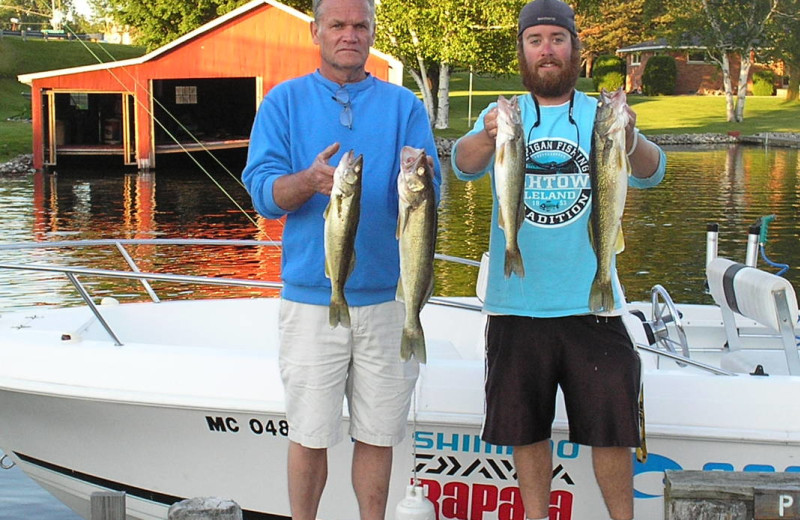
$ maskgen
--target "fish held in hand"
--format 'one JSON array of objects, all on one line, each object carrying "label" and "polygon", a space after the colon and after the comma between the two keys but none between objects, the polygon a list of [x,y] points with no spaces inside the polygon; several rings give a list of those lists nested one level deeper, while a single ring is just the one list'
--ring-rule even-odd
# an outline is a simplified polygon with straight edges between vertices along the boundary
[{"label": "fish held in hand", "polygon": [[408,361],[413,354],[421,364],[426,362],[425,338],[420,319],[420,312],[433,292],[434,278],[434,259],[437,222],[436,195],[434,185],[434,172],[428,161],[425,150],[406,146],[401,150],[401,167],[398,178],[399,210],[397,232],[399,243],[400,275],[397,291],[397,300],[405,303],[406,316],[401,339],[401,358]]},{"label": "fish held in hand", "polygon": [[521,278],[525,276],[524,264],[518,242],[518,232],[522,225],[524,217],[525,150],[525,143],[517,95],[508,100],[500,94],[497,104],[497,130],[494,169],[494,187],[498,202],[498,224],[505,234],[505,251],[504,274],[507,279],[514,273]]},{"label": "fish held in hand", "polygon": [[363,155],[355,156],[352,149],[343,155],[334,173],[333,185],[328,205],[324,213],[325,223],[324,228],[325,274],[331,281],[331,297],[329,309],[329,323],[332,328],[341,325],[348,328],[351,326],[349,310],[344,291],[345,284],[355,265],[355,240],[360,214],[362,183]]},{"label": "fish held in hand", "polygon": [[590,157],[590,174],[592,193],[592,206],[590,220],[590,238],[597,260],[597,270],[590,290],[589,307],[592,312],[610,311],[616,308],[612,281],[612,268],[615,255],[624,249],[624,242],[622,230],[622,220],[627,192],[628,178],[631,172],[631,168],[626,151],[626,127],[629,122],[629,116],[626,110],[626,95],[622,87],[613,93],[601,90],[592,136],[592,147]]}]

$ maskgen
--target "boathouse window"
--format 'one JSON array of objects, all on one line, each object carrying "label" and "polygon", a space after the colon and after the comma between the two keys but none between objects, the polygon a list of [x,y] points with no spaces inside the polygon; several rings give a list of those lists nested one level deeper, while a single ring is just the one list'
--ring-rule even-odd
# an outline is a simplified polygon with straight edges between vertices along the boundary
[{"label": "boathouse window", "polygon": [[70,104],[74,107],[79,110],[88,110],[89,106],[88,95],[87,93],[74,93],[70,95]]},{"label": "boathouse window", "polygon": [[175,94],[176,104],[197,104],[197,86],[175,86]]}]

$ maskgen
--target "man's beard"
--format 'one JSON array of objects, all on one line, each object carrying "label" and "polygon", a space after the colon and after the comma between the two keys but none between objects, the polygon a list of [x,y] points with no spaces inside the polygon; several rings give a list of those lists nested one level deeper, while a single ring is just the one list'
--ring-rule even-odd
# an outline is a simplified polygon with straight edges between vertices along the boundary
[{"label": "man's beard", "polygon": [[573,50],[570,63],[560,63],[556,60],[552,60],[562,66],[557,73],[551,73],[545,70],[543,75],[533,66],[529,65],[524,54],[520,49],[518,53],[518,58],[522,83],[529,92],[543,98],[553,98],[560,97],[570,92],[576,84],[580,71],[580,53]]}]

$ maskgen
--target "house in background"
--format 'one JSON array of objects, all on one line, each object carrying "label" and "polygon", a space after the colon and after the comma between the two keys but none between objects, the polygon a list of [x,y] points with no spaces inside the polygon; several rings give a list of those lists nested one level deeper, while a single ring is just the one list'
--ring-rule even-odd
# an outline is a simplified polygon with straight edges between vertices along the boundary
[{"label": "house in background", "polygon": [[[282,81],[314,71],[319,65],[319,52],[310,35],[310,17],[274,0],[254,0],[172,42],[141,57],[117,62],[20,75],[18,80],[31,86],[34,168],[56,165],[59,157],[67,155],[121,156],[121,164],[136,165],[141,169],[155,168],[157,155],[163,154],[248,147],[251,128],[259,102],[271,88]],[[403,71],[400,61],[372,49],[366,69],[380,79],[401,84]]]},{"label": "house in background", "polygon": [[[704,47],[690,45],[675,47],[668,45],[665,39],[658,39],[618,49],[616,52],[625,60],[627,73],[626,80],[626,91],[631,92],[641,92],[642,84],[642,76],[649,58],[658,55],[669,55],[675,57],[677,72],[675,90],[675,95],[688,94],[721,94],[723,90],[723,75],[719,66],[708,58]],[[753,73],[760,69],[770,68],[776,73],[776,87],[780,87],[784,74],[783,63],[776,64],[754,64],[749,71],[748,89],[752,87]],[[740,65],[739,58],[734,56],[730,62],[734,92],[737,88]]]}]

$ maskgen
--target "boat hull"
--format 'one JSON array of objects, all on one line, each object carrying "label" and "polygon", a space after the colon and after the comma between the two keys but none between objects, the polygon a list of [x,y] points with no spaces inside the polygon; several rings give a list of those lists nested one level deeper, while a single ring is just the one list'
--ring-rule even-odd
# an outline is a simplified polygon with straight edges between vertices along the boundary
[{"label": "boat hull", "polygon": [[[163,519],[170,504],[189,497],[216,496],[236,500],[248,518],[289,517],[285,472],[288,441],[276,355],[277,300],[261,300],[118,305],[101,310],[124,344],[116,346],[85,308],[4,315],[0,344],[0,447],[20,468],[83,517],[89,519],[91,492],[111,489],[125,492],[129,519]],[[718,376],[643,354],[648,459],[634,464],[635,507],[638,518],[660,518],[663,514],[663,472],[672,468],[735,471],[800,471],[800,378],[791,376]],[[488,445],[479,439],[483,410],[483,314],[463,309],[427,305],[422,318],[429,344],[429,363],[422,368],[405,440],[395,451],[389,508],[396,507],[408,482],[416,475],[423,483],[440,519],[521,520],[524,516],[510,448]],[[563,404],[559,399],[553,437],[553,472],[551,506],[561,520],[608,518],[591,468],[591,449],[569,442]],[[329,451],[329,477],[319,512],[323,520],[353,519],[358,512],[349,477],[353,443],[345,440]],[[687,321],[705,328],[715,317],[686,307]],[[343,404],[344,434],[347,430],[347,409]]]}]

